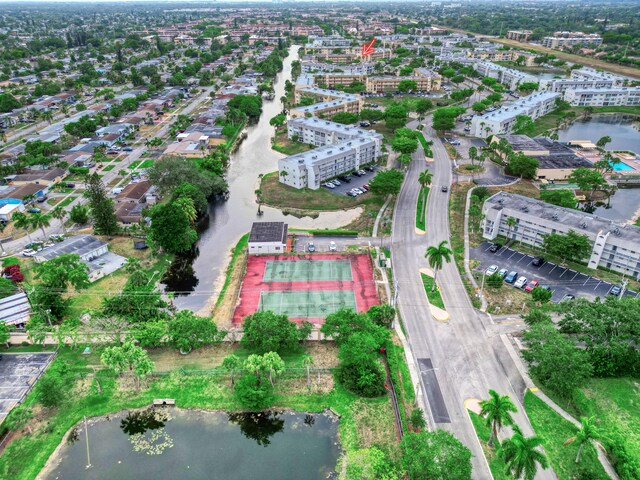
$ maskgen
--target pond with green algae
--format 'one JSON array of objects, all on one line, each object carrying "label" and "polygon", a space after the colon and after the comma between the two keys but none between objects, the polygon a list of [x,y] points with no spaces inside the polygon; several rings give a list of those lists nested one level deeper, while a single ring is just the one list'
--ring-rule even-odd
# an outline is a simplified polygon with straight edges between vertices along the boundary
[{"label": "pond with green algae", "polygon": [[[323,413],[308,414],[297,412],[228,413],[174,409],[151,409],[143,411],[124,412],[88,420],[88,442],[83,421],[69,433],[67,440],[52,457],[39,478],[49,480],[100,480],[105,479],[134,480],[198,480],[213,479],[236,480],[258,479],[291,480],[320,480],[334,477],[336,464],[340,453],[338,438],[338,421],[335,416]],[[87,442],[91,466],[87,467]]]}]

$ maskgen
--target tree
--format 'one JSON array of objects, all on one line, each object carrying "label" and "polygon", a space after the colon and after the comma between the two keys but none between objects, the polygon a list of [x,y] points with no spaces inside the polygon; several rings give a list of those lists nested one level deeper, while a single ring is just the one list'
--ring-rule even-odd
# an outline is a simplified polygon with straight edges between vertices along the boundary
[{"label": "tree", "polygon": [[40,228],[43,234],[43,238],[47,239],[46,238],[46,234],[45,227],[50,227],[50,219],[49,215],[45,215],[41,213],[34,213],[29,216],[33,228]]},{"label": "tree", "polygon": [[313,359],[310,355],[306,354],[302,356],[302,363],[303,365],[306,369],[307,373],[307,386],[309,389],[311,384],[310,377],[310,368],[312,364],[313,366]]},{"label": "tree", "polygon": [[490,398],[479,402],[481,409],[480,416],[485,418],[486,424],[491,430],[488,445],[492,447],[499,431],[504,425],[513,425],[513,420],[511,413],[517,412],[517,408],[508,395],[501,395],[492,388],[489,392]]},{"label": "tree", "polygon": [[283,113],[281,113],[276,115],[270,119],[269,124],[274,127],[275,127],[276,131],[286,123],[286,115]]},{"label": "tree", "polygon": [[399,82],[398,87],[398,91],[401,92],[405,93],[411,91],[417,91],[418,87],[416,80],[404,79]]},{"label": "tree", "polygon": [[577,442],[579,446],[575,462],[576,464],[580,462],[583,449],[585,445],[590,445],[598,439],[599,435],[593,421],[595,417],[581,417],[581,425],[575,436],[571,437],[564,442],[564,445],[568,445]]},{"label": "tree", "polygon": [[479,113],[483,112],[488,106],[483,102],[474,102],[471,107],[474,112]]},{"label": "tree", "polygon": [[517,88],[519,92],[529,93],[538,90],[539,86],[539,83],[535,82],[524,82],[520,84],[519,84]]},{"label": "tree", "polygon": [[392,141],[392,147],[393,151],[403,154],[412,154],[417,150],[418,146],[418,140],[415,138],[400,136],[396,135]]},{"label": "tree", "polygon": [[270,407],[274,403],[273,388],[269,382],[259,382],[254,375],[246,375],[239,379],[234,389],[234,393],[242,405],[251,410],[256,411]]},{"label": "tree", "polygon": [[423,430],[426,426],[426,422],[424,418],[424,412],[419,408],[414,408],[411,412],[410,416],[409,421],[413,428],[417,430]]},{"label": "tree", "polygon": [[176,188],[183,183],[188,183],[198,188],[204,195],[207,198],[227,191],[228,187],[225,180],[220,176],[199,168],[197,164],[191,159],[173,156],[164,156],[154,162],[148,172],[150,182],[158,188],[159,192],[162,196],[171,195]]},{"label": "tree", "polygon": [[426,209],[426,199],[427,189],[432,183],[433,174],[427,170],[421,171],[418,177],[418,181],[421,187],[422,202],[423,208],[423,216],[424,214],[424,209]]},{"label": "tree", "polygon": [[354,113],[348,112],[339,112],[332,117],[331,120],[338,123],[345,124],[351,124],[355,123],[358,119],[358,115]]},{"label": "tree", "polygon": [[395,308],[387,304],[383,304],[381,305],[375,305],[370,308],[367,312],[367,314],[372,321],[377,325],[388,327],[389,328],[395,317],[396,312]]},{"label": "tree", "polygon": [[150,211],[150,216],[152,221],[149,233],[149,239],[154,243],[169,253],[178,253],[186,251],[192,248],[198,237],[197,231],[193,227],[191,220],[187,213],[180,205],[175,202],[163,203],[154,205]]},{"label": "tree", "polygon": [[508,228],[507,235],[507,239],[511,239],[510,234],[513,227],[517,225],[518,221],[515,217],[507,217],[506,222]]},{"label": "tree", "polygon": [[599,148],[600,148],[604,149],[606,145],[612,141],[611,137],[607,135],[602,137],[596,142],[596,146]]},{"label": "tree", "polygon": [[350,480],[396,480],[401,477],[401,473],[399,472],[385,453],[376,447],[372,447],[364,449],[352,450],[345,453],[346,467],[345,479]]},{"label": "tree", "polygon": [[9,93],[0,93],[0,113],[6,113],[10,112],[15,109],[21,107],[21,103],[12,95]]},{"label": "tree", "polygon": [[60,405],[68,393],[65,389],[65,386],[60,375],[55,371],[52,370],[38,381],[38,397],[41,404],[49,409]]},{"label": "tree", "polygon": [[0,325],[0,343],[5,344],[6,348],[9,348],[10,333],[10,329],[8,325],[6,323],[2,322]]},{"label": "tree", "polygon": [[551,190],[540,190],[540,198],[547,203],[548,203],[566,208],[575,208],[577,203],[575,196],[572,190],[566,189],[555,189]]},{"label": "tree", "polygon": [[168,332],[169,343],[178,349],[183,353],[187,353],[193,350],[207,345],[218,344],[223,340],[226,335],[226,331],[219,331],[216,324],[211,319],[200,317],[188,310],[180,310],[168,324]]},{"label": "tree", "polygon": [[126,341],[120,346],[116,346],[106,347],[101,356],[101,361],[104,365],[113,370],[118,375],[128,372],[136,376],[138,389],[140,385],[140,379],[152,372],[155,367],[153,363],[149,358],[148,353],[140,347],[135,345],[130,341]]},{"label": "tree", "polygon": [[29,242],[32,243],[33,241],[30,235],[30,229],[32,228],[32,224],[29,217],[25,214],[21,212],[16,212],[12,218],[16,228],[24,230],[29,238]]},{"label": "tree", "polygon": [[549,302],[552,297],[552,291],[540,286],[536,286],[531,292],[532,300],[540,304]]},{"label": "tree", "polygon": [[524,340],[528,348],[523,351],[523,355],[529,366],[531,374],[544,385],[564,398],[569,398],[575,388],[581,385],[592,375],[593,369],[589,362],[589,354],[575,345],[572,340],[557,331],[552,323],[542,321],[532,326],[524,335]]},{"label": "tree", "polygon": [[156,348],[162,345],[167,334],[167,329],[168,325],[166,321],[162,320],[143,322],[136,325],[132,330],[133,336],[140,346],[147,348]]},{"label": "tree", "polygon": [[87,223],[89,219],[89,209],[86,205],[77,204],[72,207],[70,214],[70,218],[74,223],[82,225]]},{"label": "tree", "polygon": [[429,99],[423,98],[419,98],[415,103],[415,109],[417,114],[422,117],[426,112],[433,108],[433,104]]},{"label": "tree", "polygon": [[573,170],[569,176],[567,181],[577,184],[581,191],[587,194],[588,201],[591,202],[595,192],[603,187],[607,182],[603,175],[595,169],[581,167]]},{"label": "tree", "polygon": [[385,171],[379,170],[374,177],[369,183],[371,192],[379,196],[396,195],[399,193],[404,179],[404,174],[400,171],[395,169],[383,170]]},{"label": "tree", "polygon": [[508,162],[505,168],[505,173],[510,175],[519,176],[520,178],[533,179],[536,177],[537,170],[539,166],[539,162],[536,158],[524,155],[520,152],[516,154],[508,154]]},{"label": "tree", "polygon": [[504,281],[503,277],[497,272],[487,277],[486,278],[485,280],[488,286],[492,288],[499,289],[503,287]]},{"label": "tree", "polygon": [[423,432],[417,433],[409,432],[404,435],[400,443],[400,449],[402,453],[401,464],[410,478],[414,480],[445,480],[452,479],[461,480],[470,479],[472,471],[471,460],[471,452],[457,439],[449,432],[439,429],[432,432]]},{"label": "tree", "polygon": [[[244,333],[240,343],[244,346],[259,353],[264,353],[272,351],[282,353],[296,351],[300,349],[300,341],[305,340],[308,335],[308,330],[301,327],[297,327],[296,323],[289,320],[285,314],[278,315],[271,311],[260,311],[246,317],[243,322],[243,329]],[[303,333],[307,333],[303,339]]]},{"label": "tree", "polygon": [[101,178],[95,173],[88,177],[87,184],[87,189],[86,193],[89,200],[89,205],[94,222],[94,232],[103,235],[111,235],[117,232],[119,229],[112,200],[108,197]]},{"label": "tree", "polygon": [[406,125],[408,116],[408,111],[406,107],[398,103],[394,102],[386,108],[384,113],[385,117],[385,122],[388,127],[394,129],[402,128]]},{"label": "tree", "polygon": [[580,261],[589,255],[592,249],[591,242],[586,234],[580,234],[570,229],[566,234],[558,233],[552,233],[544,236],[542,246],[545,251],[561,259],[561,263],[565,262],[566,258],[570,258],[575,261]]},{"label": "tree", "polygon": [[436,246],[429,246],[426,251],[425,255],[431,268],[434,270],[434,281],[432,290],[435,290],[438,270],[442,268],[443,264],[450,262],[453,254],[452,250],[447,245],[447,241],[443,240]]},{"label": "tree", "polygon": [[239,357],[233,354],[230,354],[224,358],[221,367],[230,372],[231,378],[231,383],[233,388],[235,382],[235,371],[239,369],[243,365]]},{"label": "tree", "polygon": [[449,107],[445,107],[435,110],[433,114],[433,129],[439,132],[443,132],[454,128],[456,118],[467,110],[463,107],[451,106]]},{"label": "tree", "polygon": [[59,205],[58,205],[52,209],[50,213],[51,217],[56,219],[59,220],[63,229],[63,232],[66,236],[66,228],[64,224],[64,219],[66,218],[67,214],[67,213],[64,208]]},{"label": "tree", "polygon": [[506,464],[506,473],[513,475],[514,479],[533,480],[540,465],[545,470],[548,466],[548,462],[545,455],[538,449],[543,443],[541,438],[537,436],[525,437],[519,427],[516,425],[513,427],[514,433],[512,437],[502,442],[501,448],[499,454]]},{"label": "tree", "polygon": [[88,273],[89,269],[87,265],[81,261],[79,255],[73,254],[62,254],[56,258],[34,265],[35,279],[41,281],[33,289],[30,298],[34,306],[42,312],[48,311],[53,317],[58,319],[62,318],[68,307],[70,299],[65,297],[69,286],[73,286],[77,290],[87,289],[90,283]]}]

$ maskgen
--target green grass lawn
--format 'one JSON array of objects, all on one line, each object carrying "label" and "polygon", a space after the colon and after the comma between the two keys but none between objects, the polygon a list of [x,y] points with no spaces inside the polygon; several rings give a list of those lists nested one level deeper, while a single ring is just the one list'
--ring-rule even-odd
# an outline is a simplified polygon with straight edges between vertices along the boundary
[{"label": "green grass lawn", "polygon": [[419,194],[417,202],[416,211],[416,227],[422,230],[426,230],[426,217],[425,212],[426,206],[426,202],[428,198],[429,191],[429,187],[422,187]]},{"label": "green grass lawn", "polygon": [[445,306],[440,294],[438,287],[433,291],[434,278],[424,274],[421,274],[422,279],[426,294],[430,303],[431,304],[442,309],[445,309]]},{"label": "green grass lawn", "polygon": [[107,172],[113,170],[111,169],[115,168],[115,165],[109,165],[105,166],[102,170],[103,172]]},{"label": "green grass lawn", "polygon": [[293,141],[288,139],[286,130],[282,130],[276,135],[274,144],[272,142],[272,149],[277,151],[286,155],[294,155],[303,152],[307,151],[313,148],[312,146],[301,142]]},{"label": "green grass lawn", "polygon": [[143,162],[141,161],[134,161],[127,167],[130,169],[135,169]]},{"label": "green grass lawn", "polygon": [[488,445],[490,434],[490,429],[486,425],[484,419],[472,411],[467,411],[470,417],[483,450],[486,459],[494,479],[495,480],[509,480],[514,478],[509,474],[505,473],[506,469],[506,465],[502,459],[498,456],[498,452],[496,448],[490,448]]},{"label": "green grass lawn", "polygon": [[60,205],[58,206],[65,207],[67,206],[74,201],[77,197],[76,195],[71,195],[69,196],[68,196],[58,204]]},{"label": "green grass lawn", "polygon": [[152,159],[147,159],[138,165],[138,169],[145,169],[149,168],[154,164],[154,160]]},{"label": "green grass lawn", "polygon": [[[599,461],[594,447],[589,444],[584,447],[580,463],[576,465],[575,461],[579,447],[576,441],[568,445],[563,445],[567,439],[575,435],[577,428],[571,423],[564,419],[531,392],[526,392],[524,404],[527,414],[537,435],[543,439],[544,447],[550,464],[560,480],[570,480],[576,478],[606,479],[608,477]],[[585,471],[590,473],[590,477],[577,477],[578,473]]]}]

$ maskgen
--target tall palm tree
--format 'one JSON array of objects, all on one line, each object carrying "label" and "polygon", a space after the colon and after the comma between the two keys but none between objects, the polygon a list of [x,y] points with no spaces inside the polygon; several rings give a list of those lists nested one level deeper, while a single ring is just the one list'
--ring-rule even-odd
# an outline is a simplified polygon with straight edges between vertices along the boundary
[{"label": "tall palm tree", "polygon": [[5,129],[0,129],[0,140],[5,143],[7,142],[7,138],[6,131]]},{"label": "tall palm tree", "polygon": [[538,436],[524,437],[519,427],[516,424],[513,428],[514,434],[512,437],[502,442],[499,454],[506,463],[506,474],[510,473],[516,480],[533,480],[538,470],[538,465],[544,469],[548,468],[548,461],[544,453],[538,449],[543,444],[542,439]]},{"label": "tall palm tree", "polygon": [[515,217],[511,217],[511,216],[506,219],[506,223],[508,227],[507,238],[508,239],[510,238],[510,234],[512,227],[513,227],[517,224],[517,220]]},{"label": "tall palm tree", "polygon": [[26,233],[31,244],[33,241],[29,231],[33,227],[30,218],[25,214],[21,212],[13,214],[13,220],[15,223],[16,228],[23,229]]},{"label": "tall palm tree", "polygon": [[594,417],[581,417],[581,426],[575,436],[571,437],[564,442],[564,446],[577,441],[579,445],[575,463],[579,463],[580,461],[584,446],[592,443],[598,439],[598,433],[594,424],[593,423]]},{"label": "tall palm tree", "polygon": [[56,219],[60,221],[62,226],[63,232],[66,236],[66,228],[64,224],[64,219],[66,218],[67,214],[67,213],[64,209],[64,208],[59,205],[58,204],[50,213],[51,217]]},{"label": "tall palm tree", "polygon": [[43,112],[42,116],[43,120],[47,121],[50,125],[53,121],[53,113],[49,110],[47,110]]},{"label": "tall palm tree", "polygon": [[31,223],[34,228],[40,228],[43,234],[43,236],[46,240],[46,236],[45,227],[50,227],[50,216],[45,214],[39,213],[35,213],[30,215],[30,219]]},{"label": "tall palm tree", "polygon": [[434,281],[432,290],[435,290],[438,270],[441,269],[444,263],[449,263],[451,260],[453,252],[447,245],[447,241],[443,239],[438,246],[429,246],[426,251],[425,256],[429,263],[430,267],[434,269]]},{"label": "tall palm tree", "polygon": [[419,174],[418,181],[421,187],[421,193],[423,198],[422,200],[423,212],[424,216],[424,210],[426,207],[426,187],[430,186],[432,182],[433,174],[427,170],[425,170]]},{"label": "tall palm tree", "polygon": [[468,151],[468,154],[472,164],[473,166],[476,159],[477,161],[478,156],[478,152],[477,147],[473,146],[471,146]]},{"label": "tall palm tree", "polygon": [[490,437],[488,443],[489,447],[493,447],[494,440],[497,436],[499,430],[505,425],[513,425],[513,420],[511,414],[517,412],[517,408],[508,395],[501,395],[494,390],[490,389],[489,392],[490,398],[479,402],[481,408],[480,415],[485,418],[487,427],[491,427]]}]

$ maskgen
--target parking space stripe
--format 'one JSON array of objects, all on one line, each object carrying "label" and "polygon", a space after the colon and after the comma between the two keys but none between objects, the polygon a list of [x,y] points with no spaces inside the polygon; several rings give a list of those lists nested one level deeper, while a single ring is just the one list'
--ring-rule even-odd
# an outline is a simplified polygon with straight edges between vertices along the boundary
[{"label": "parking space stripe", "polygon": [[564,269],[564,270],[560,276],[560,279],[568,270],[569,269]]},{"label": "parking space stripe", "polygon": [[554,267],[550,270],[549,274],[554,271],[557,266],[558,265],[554,265]]},{"label": "parking space stripe", "polygon": [[598,286],[603,282],[599,281],[598,283],[594,288],[594,290],[596,290]]}]

